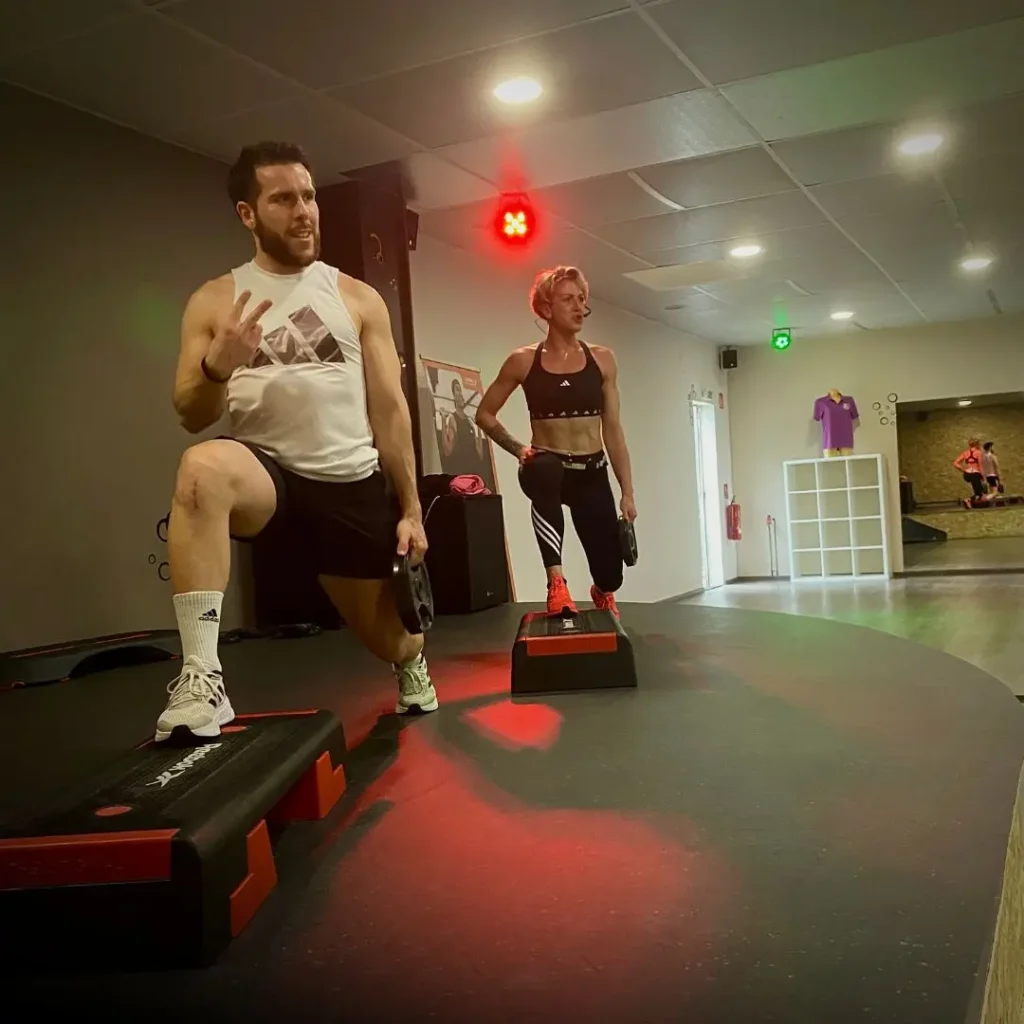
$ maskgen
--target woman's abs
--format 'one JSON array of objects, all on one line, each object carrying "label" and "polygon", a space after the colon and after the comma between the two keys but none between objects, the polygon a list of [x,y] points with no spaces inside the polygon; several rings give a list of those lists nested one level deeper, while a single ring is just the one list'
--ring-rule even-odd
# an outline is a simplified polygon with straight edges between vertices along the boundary
[{"label": "woman's abs", "polygon": [[548,419],[531,421],[532,433],[531,446],[559,453],[576,455],[593,453],[601,450],[603,445],[601,416],[567,419]]}]

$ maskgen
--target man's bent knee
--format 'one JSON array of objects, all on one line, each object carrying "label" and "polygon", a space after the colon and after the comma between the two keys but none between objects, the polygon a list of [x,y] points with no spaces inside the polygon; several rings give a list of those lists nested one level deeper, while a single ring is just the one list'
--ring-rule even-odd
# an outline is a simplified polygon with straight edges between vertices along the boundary
[{"label": "man's bent knee", "polygon": [[217,442],[205,442],[189,448],[184,452],[179,463],[174,496],[175,502],[190,511],[197,511],[208,505],[230,508],[233,490],[223,456],[217,449]]},{"label": "man's bent knee", "polygon": [[276,510],[276,488],[268,472],[245,446],[233,441],[217,439],[192,446],[183,453],[177,473],[174,502],[189,513],[218,512],[231,514],[233,533],[248,534],[259,532]]}]

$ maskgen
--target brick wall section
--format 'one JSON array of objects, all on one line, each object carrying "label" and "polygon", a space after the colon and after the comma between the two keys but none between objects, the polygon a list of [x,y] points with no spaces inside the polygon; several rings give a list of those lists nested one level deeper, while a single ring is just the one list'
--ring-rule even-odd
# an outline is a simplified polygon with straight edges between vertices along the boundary
[{"label": "brick wall section", "polygon": [[1024,405],[1017,404],[950,410],[935,410],[925,414],[910,412],[899,415],[898,427],[899,473],[913,481],[915,499],[919,502],[958,500],[970,493],[968,486],[950,464],[967,446],[968,437],[976,436],[983,442],[993,440],[1007,493],[1024,494]]}]

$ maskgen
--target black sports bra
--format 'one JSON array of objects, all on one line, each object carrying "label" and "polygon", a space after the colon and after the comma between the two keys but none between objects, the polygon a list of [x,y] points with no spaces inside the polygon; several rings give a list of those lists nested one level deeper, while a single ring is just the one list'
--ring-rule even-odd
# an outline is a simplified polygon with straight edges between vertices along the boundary
[{"label": "black sports bra", "polygon": [[531,368],[522,384],[531,419],[578,418],[602,415],[603,409],[603,375],[588,346],[580,342],[586,358],[585,365],[582,370],[569,373],[552,373],[544,369],[541,362],[543,343],[537,346]]}]

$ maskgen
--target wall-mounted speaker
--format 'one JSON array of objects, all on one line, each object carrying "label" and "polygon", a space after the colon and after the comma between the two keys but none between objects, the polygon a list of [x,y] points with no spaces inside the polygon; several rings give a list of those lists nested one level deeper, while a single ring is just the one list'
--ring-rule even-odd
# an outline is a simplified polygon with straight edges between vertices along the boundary
[{"label": "wall-mounted speaker", "polygon": [[738,367],[738,353],[736,349],[730,348],[720,349],[720,367],[725,370],[734,369]]}]

